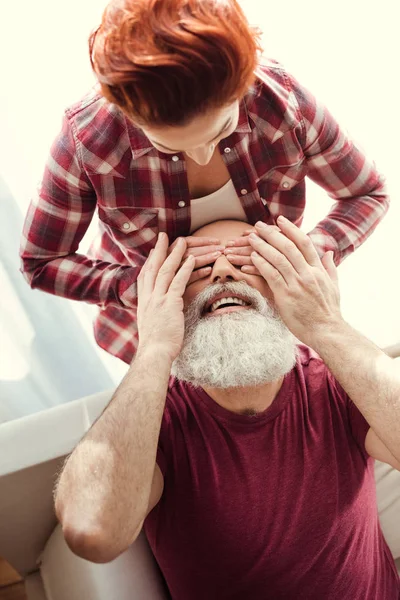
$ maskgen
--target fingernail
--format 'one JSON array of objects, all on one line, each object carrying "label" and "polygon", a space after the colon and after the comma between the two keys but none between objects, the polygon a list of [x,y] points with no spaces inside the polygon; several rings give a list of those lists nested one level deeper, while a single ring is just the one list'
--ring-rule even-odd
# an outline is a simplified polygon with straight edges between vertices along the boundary
[{"label": "fingernail", "polygon": [[252,232],[249,236],[250,239],[254,241],[257,241],[259,239],[257,235],[253,233]]},{"label": "fingernail", "polygon": [[217,258],[221,256],[223,254],[220,252],[215,252],[211,255],[213,259],[214,258]]},{"label": "fingernail", "polygon": [[260,228],[267,229],[269,226],[265,223],[261,221],[258,221],[255,226]]},{"label": "fingernail", "polygon": [[158,237],[158,241],[163,241],[161,240],[165,239],[165,235],[167,235],[163,232],[159,232]]},{"label": "fingernail", "polygon": [[225,250],[225,246],[218,246],[217,245],[216,250],[219,251],[223,252]]},{"label": "fingernail", "polygon": [[232,248],[226,248],[224,252],[226,256],[227,255],[235,252],[235,249],[231,247]]},{"label": "fingernail", "polygon": [[226,243],[226,247],[230,247],[235,245],[235,242],[233,241],[229,241]]}]

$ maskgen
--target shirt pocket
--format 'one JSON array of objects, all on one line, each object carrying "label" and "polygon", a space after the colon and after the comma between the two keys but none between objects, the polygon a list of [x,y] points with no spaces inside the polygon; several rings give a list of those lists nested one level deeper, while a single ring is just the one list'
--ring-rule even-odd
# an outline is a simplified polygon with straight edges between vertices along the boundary
[{"label": "shirt pocket", "polygon": [[273,219],[282,214],[291,220],[296,223],[300,221],[304,212],[305,204],[305,177],[307,173],[307,164],[305,158],[294,164],[289,165],[277,166],[271,169],[263,176],[257,180],[257,187],[263,204],[267,206]]},{"label": "shirt pocket", "polygon": [[98,205],[99,218],[109,235],[129,260],[132,256],[132,252],[141,254],[146,257],[155,245],[159,231],[158,214],[158,210],[154,208],[128,207],[111,208]]}]

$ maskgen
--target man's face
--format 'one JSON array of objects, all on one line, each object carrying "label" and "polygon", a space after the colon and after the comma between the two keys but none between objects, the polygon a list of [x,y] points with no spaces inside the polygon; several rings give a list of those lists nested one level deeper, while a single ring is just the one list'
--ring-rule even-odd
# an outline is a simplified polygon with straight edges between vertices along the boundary
[{"label": "man's face", "polygon": [[[221,255],[212,266],[212,271],[209,276],[193,283],[187,286],[185,293],[183,297],[184,300],[185,310],[201,291],[215,284],[242,281],[262,294],[273,307],[274,304],[273,295],[265,279],[261,276],[247,274],[242,272],[240,268],[231,264],[225,255]],[[194,237],[216,237],[221,241],[221,245],[226,245],[227,242],[241,237],[244,231],[249,229],[249,224],[244,222],[238,221],[228,220],[215,222],[205,226],[194,233]],[[218,308],[218,315],[228,312],[243,310],[241,306],[225,308]]]},{"label": "man's face", "polygon": [[[239,388],[259,386],[277,380],[293,368],[295,360],[295,340],[277,313],[270,288],[261,276],[243,274],[239,268],[232,265],[224,255],[214,262],[210,276],[189,285],[184,295],[185,335],[182,350],[173,365],[172,373],[180,379],[204,388]],[[232,221],[220,221],[204,227],[196,233],[200,236],[211,236],[219,238],[222,244],[240,236],[249,224]]]}]

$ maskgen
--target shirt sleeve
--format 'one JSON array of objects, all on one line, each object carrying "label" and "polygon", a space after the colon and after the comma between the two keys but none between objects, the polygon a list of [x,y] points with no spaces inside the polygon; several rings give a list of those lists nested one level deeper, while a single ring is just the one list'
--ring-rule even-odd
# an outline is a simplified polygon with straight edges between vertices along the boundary
[{"label": "shirt sleeve", "polygon": [[165,479],[167,474],[168,466],[168,456],[171,445],[171,426],[172,428],[171,413],[168,395],[167,396],[164,411],[161,424],[159,437],[158,442],[157,450],[156,461]]},{"label": "shirt sleeve", "polygon": [[365,447],[365,439],[370,426],[367,421],[358,408],[350,398],[343,388],[328,369],[328,377],[332,383],[332,386],[341,403],[345,405],[351,432],[353,438],[356,442],[360,450],[367,460],[369,457]]},{"label": "shirt sleeve", "polygon": [[307,162],[307,176],[324,189],[335,202],[327,215],[309,234],[321,257],[327,250],[333,250],[335,263],[338,264],[364,242],[374,230],[388,210],[389,202],[384,180],[374,165],[339,126],[327,109],[316,100],[314,96],[289,75],[291,86],[298,104],[303,130],[303,147]]},{"label": "shirt sleeve", "polygon": [[79,156],[79,147],[75,140],[69,120],[65,116],[62,129],[52,146],[39,189],[30,204],[25,220],[20,249],[21,271],[31,287],[74,300],[79,300],[105,307],[110,304],[130,307],[136,304],[136,281],[142,265],[123,266],[99,260],[93,260],[77,252],[80,243],[92,219],[97,203],[95,192],[82,166]]}]

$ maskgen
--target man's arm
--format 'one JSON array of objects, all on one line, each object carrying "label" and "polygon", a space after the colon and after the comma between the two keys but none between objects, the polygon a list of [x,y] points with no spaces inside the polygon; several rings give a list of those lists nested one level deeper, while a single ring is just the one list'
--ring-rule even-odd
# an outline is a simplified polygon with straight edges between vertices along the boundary
[{"label": "man's arm", "polygon": [[[400,471],[400,371],[399,364],[393,359],[388,356],[373,343],[342,320],[333,328],[328,328],[320,332],[315,336],[312,347],[321,357],[334,376],[363,415],[374,432],[375,436],[368,432],[366,443],[366,448],[369,454],[374,457],[389,463]],[[397,463],[395,463],[379,444],[379,440],[392,455]]]},{"label": "man's arm", "polygon": [[[152,480],[155,469],[157,446],[171,366],[170,359],[150,348],[139,352],[109,405],[67,460],[57,486],[55,497],[55,507],[57,516],[62,525],[65,538],[72,551],[83,558],[96,562],[108,562],[128,548],[138,535],[148,511]],[[158,474],[156,481],[161,492],[162,486]]]},{"label": "man's arm", "polygon": [[400,461],[400,373],[397,363],[345,322],[341,314],[336,268],[331,255],[327,253],[321,261],[309,237],[284,217],[278,217],[278,224],[281,231],[258,222],[255,227],[258,235],[250,235],[249,240],[255,252],[251,256],[254,267],[242,267],[245,272],[262,274],[272,290],[277,308],[286,325],[298,339],[312,348],[319,354],[348,395],[364,416],[376,435],[396,460]]},{"label": "man's arm", "polygon": [[141,271],[138,282],[139,292],[138,318],[139,344],[137,356],[109,405],[68,459],[61,474],[55,493],[55,506],[67,543],[76,554],[94,562],[108,562],[128,548],[136,538],[148,513],[158,501],[162,493],[163,479],[156,463],[157,446],[171,366],[182,346],[184,331],[183,300],[182,296],[195,263],[192,256],[179,268],[186,246],[185,241],[181,240],[167,259],[168,237],[161,233],[156,247]]}]

